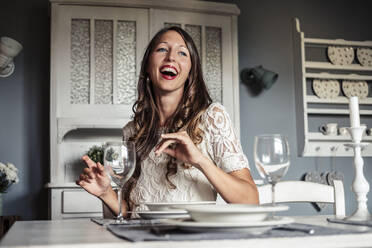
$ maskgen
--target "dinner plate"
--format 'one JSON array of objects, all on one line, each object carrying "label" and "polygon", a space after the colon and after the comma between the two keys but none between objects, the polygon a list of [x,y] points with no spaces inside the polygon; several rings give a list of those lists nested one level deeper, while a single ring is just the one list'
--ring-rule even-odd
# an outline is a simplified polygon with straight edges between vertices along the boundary
[{"label": "dinner plate", "polygon": [[346,80],[342,81],[342,89],[345,96],[349,97],[356,96],[362,99],[367,97],[369,92],[368,85],[366,81],[351,81]]},{"label": "dinner plate", "polygon": [[372,49],[370,48],[357,48],[357,56],[359,63],[363,66],[372,67]]},{"label": "dinner plate", "polygon": [[222,204],[220,205],[209,205],[190,206],[184,207],[188,212],[193,220],[199,222],[222,223],[231,223],[254,222],[263,221],[269,213],[281,211],[285,211],[289,209],[289,207],[285,205],[278,205],[274,206],[268,205],[237,204]]},{"label": "dinner plate", "polygon": [[141,218],[146,219],[175,219],[190,218],[190,215],[184,210],[176,210],[172,211],[137,211],[136,214],[138,214]]},{"label": "dinner plate", "polygon": [[186,202],[171,202],[153,203],[155,202],[142,203],[144,204],[152,211],[167,211],[174,210],[174,208],[181,209],[182,209],[187,206],[198,205],[214,205],[217,203],[214,201],[194,201],[188,202],[184,201]]},{"label": "dinner plate", "polygon": [[329,46],[327,50],[329,60],[330,60],[332,64],[339,65],[348,65],[352,63],[354,59],[354,51],[352,47],[338,46]]},{"label": "dinner plate", "polygon": [[213,222],[198,222],[191,220],[163,220],[160,222],[167,224],[176,226],[181,229],[184,230],[196,232],[222,232],[237,232],[235,231],[243,232],[247,232],[255,234],[259,234],[268,230],[269,230],[275,226],[289,224],[294,222],[294,219],[287,217],[277,217],[272,220],[267,220],[255,222],[249,222],[251,221],[243,222],[237,222],[233,223],[227,222],[225,223],[221,222],[217,223]]},{"label": "dinner plate", "polygon": [[315,79],[314,79],[313,82],[312,86],[315,93],[319,98],[325,99],[329,99],[334,98],[338,96],[340,92],[340,86],[338,81],[336,80]]}]

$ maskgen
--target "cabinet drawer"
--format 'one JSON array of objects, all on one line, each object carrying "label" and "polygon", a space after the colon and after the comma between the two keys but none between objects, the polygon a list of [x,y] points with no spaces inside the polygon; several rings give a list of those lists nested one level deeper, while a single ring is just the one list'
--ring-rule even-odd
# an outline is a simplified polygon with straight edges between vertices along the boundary
[{"label": "cabinet drawer", "polygon": [[62,192],[62,212],[65,213],[93,213],[102,212],[102,202],[96,197],[84,191],[83,191],[66,190]]}]

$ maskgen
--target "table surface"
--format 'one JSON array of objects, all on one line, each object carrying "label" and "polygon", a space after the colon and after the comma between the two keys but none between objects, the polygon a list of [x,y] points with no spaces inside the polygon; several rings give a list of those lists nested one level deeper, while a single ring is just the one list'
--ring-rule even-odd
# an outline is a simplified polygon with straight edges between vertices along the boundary
[{"label": "table surface", "polygon": [[176,248],[190,247],[194,248],[199,247],[207,248],[230,247],[253,247],[257,248],[264,247],[334,247],[372,247],[372,228],[363,226],[346,225],[327,222],[326,216],[316,216],[294,217],[297,223],[312,224],[352,230],[371,231],[368,233],[363,233],[342,235],[322,236],[313,236],[282,238],[265,238],[251,239],[229,240],[184,241],[180,242],[167,241],[139,242],[134,243],[118,238],[101,226],[87,219],[78,219],[43,221],[20,221],[16,222],[5,236],[0,243],[0,247],[44,247],[48,246],[57,247],[129,247],[178,247]]}]

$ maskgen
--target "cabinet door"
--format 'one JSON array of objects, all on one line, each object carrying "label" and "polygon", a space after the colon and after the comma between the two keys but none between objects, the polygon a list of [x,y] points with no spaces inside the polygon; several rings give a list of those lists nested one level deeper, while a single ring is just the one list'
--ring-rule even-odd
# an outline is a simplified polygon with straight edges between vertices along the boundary
[{"label": "cabinet door", "polygon": [[239,132],[239,96],[238,81],[233,66],[237,64],[237,58],[233,58],[234,53],[234,49],[236,45],[233,41],[232,26],[232,17],[198,13],[194,13],[178,11],[160,10],[150,10],[151,23],[150,30],[151,36],[155,35],[157,31],[166,26],[177,26],[181,27],[189,33],[193,39],[198,49],[199,54],[201,58],[205,80],[210,93],[213,100],[222,103],[227,109],[238,132]]},{"label": "cabinet door", "polygon": [[116,118],[128,118],[131,114],[131,109],[136,97],[136,85],[139,72],[141,59],[145,48],[148,42],[148,11],[143,9],[82,6],[57,5],[53,7],[52,18],[52,65],[51,69],[52,79],[52,100],[56,105],[52,105],[52,112],[56,110],[56,117],[90,117],[94,116]]}]

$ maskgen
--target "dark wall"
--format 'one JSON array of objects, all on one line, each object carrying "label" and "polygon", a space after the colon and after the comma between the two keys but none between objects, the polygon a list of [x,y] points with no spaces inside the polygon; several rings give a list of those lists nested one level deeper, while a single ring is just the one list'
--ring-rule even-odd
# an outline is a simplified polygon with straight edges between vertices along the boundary
[{"label": "dark wall", "polygon": [[[241,11],[238,21],[239,49],[239,63],[240,69],[261,65],[279,73],[279,79],[271,89],[258,96],[252,96],[245,85],[240,84],[241,141],[245,152],[249,159],[254,177],[259,178],[253,163],[253,139],[255,135],[263,133],[282,133],[288,135],[292,152],[290,168],[285,179],[299,180],[306,172],[315,170],[315,158],[303,158],[297,156],[296,119],[295,106],[293,67],[293,50],[292,33],[293,17],[300,18],[301,28],[307,37],[322,38],[341,38],[351,40],[372,40],[372,21],[370,17],[371,1],[356,0],[352,1],[259,0],[246,1],[242,0],[230,1],[220,1],[237,4]],[[4,215],[18,214],[24,219],[47,219],[48,203],[47,192],[43,185],[49,181],[49,69],[50,39],[48,7],[48,0],[5,0],[0,9],[0,36],[8,36],[17,40],[25,47],[15,59],[16,69],[14,74],[7,78],[0,78],[0,162],[13,162],[20,171],[20,183],[11,187],[8,193],[4,194]],[[336,169],[345,175],[345,188],[347,204],[347,213],[350,214],[356,207],[354,196],[350,189],[354,174],[351,158],[335,158]],[[291,214],[311,214],[316,212],[314,208],[307,204],[291,206]],[[365,160],[365,174],[368,181],[372,183],[372,160],[369,158]],[[330,170],[331,158],[320,158],[321,171]],[[331,213],[330,207],[321,213]],[[372,205],[372,201],[369,201],[370,210]]]},{"label": "dark wall", "polygon": [[20,183],[12,186],[7,193],[3,195],[3,215],[20,215],[23,220],[36,219],[46,219],[48,215],[48,202],[47,191],[43,185],[48,182],[49,167],[49,60],[50,55],[48,4],[48,0],[34,0],[30,1],[14,0],[7,0],[2,2],[0,10],[0,36],[8,36],[20,42],[23,46],[23,50],[15,59],[15,72],[9,77],[0,79],[0,162],[12,162],[19,170]]}]

